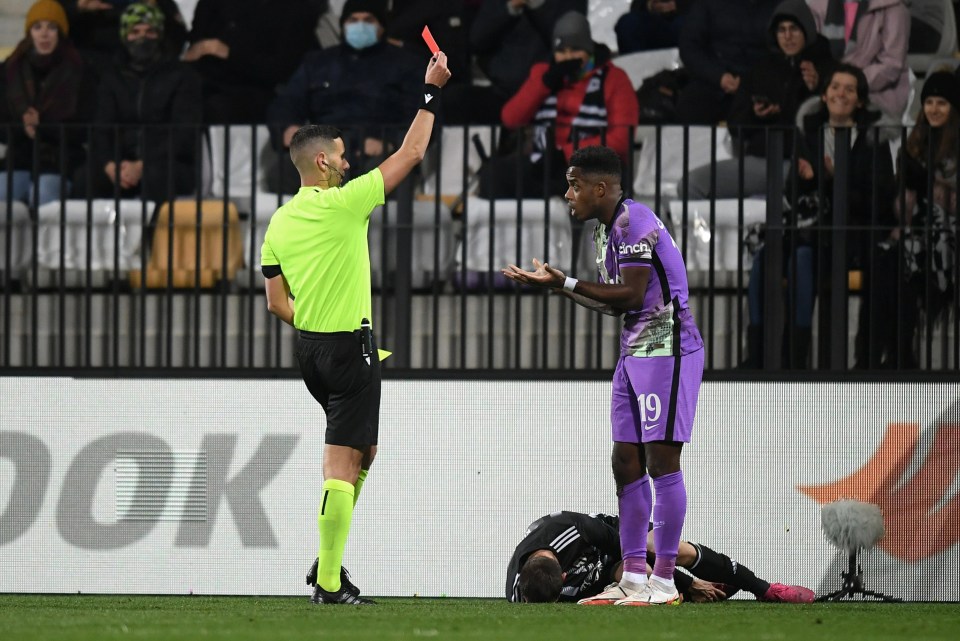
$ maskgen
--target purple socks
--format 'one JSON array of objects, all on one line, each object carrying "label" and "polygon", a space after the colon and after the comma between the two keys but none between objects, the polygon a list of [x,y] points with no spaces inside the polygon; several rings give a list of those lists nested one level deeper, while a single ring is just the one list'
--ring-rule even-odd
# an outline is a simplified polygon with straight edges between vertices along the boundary
[{"label": "purple socks", "polygon": [[[687,499],[682,470],[652,479],[656,497],[656,501],[653,509],[654,545],[656,557],[652,575],[672,584],[681,534],[685,516]],[[621,538],[624,532],[623,519],[623,497],[620,501],[621,511]]]},{"label": "purple socks", "polygon": [[639,479],[623,487],[618,495],[619,511],[620,522],[619,527],[622,555],[625,571],[630,571],[645,575],[646,569],[646,543],[652,503],[652,495],[649,476],[645,475]]}]

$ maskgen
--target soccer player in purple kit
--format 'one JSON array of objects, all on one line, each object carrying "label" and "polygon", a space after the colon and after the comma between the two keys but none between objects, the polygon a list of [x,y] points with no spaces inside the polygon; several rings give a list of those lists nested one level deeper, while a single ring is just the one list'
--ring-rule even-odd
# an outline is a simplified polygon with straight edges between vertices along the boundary
[{"label": "soccer player in purple kit", "polygon": [[[565,196],[572,214],[578,221],[599,220],[594,240],[598,258],[599,282],[579,281],[534,258],[534,272],[510,264],[501,273],[519,283],[556,290],[589,309],[623,318],[619,358],[613,378],[611,416],[613,441],[612,468],[617,488],[620,518],[619,528],[624,568],[622,579],[598,595],[578,601],[584,605],[613,605],[633,606],[676,605],[683,601],[673,579],[687,501],[680,461],[682,445],[690,441],[704,364],[703,342],[688,305],[688,282],[682,256],[662,221],[646,206],[625,198],[621,187],[621,164],[615,152],[607,147],[593,146],[577,150],[571,157],[566,175],[568,186]],[[652,511],[656,560],[649,581],[645,572],[646,539]]]}]

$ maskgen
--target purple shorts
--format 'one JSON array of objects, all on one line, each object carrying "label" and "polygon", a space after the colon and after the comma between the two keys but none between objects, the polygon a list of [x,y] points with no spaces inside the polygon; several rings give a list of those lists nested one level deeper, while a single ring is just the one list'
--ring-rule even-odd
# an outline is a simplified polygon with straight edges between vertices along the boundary
[{"label": "purple shorts", "polygon": [[612,437],[615,442],[641,443],[655,441],[690,442],[704,366],[704,349],[682,356],[641,357],[621,356],[614,373],[611,406]]}]

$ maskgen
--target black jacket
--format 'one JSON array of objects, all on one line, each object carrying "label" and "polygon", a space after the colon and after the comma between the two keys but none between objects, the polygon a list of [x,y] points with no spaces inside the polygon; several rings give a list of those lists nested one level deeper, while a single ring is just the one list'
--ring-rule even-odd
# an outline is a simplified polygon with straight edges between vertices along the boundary
[{"label": "black jacket", "polygon": [[[90,153],[95,170],[99,171],[108,162],[117,160],[117,144],[119,144],[119,160],[142,160],[144,164],[144,180],[151,195],[167,193],[166,177],[171,153],[177,178],[176,193],[185,193],[192,187],[197,171],[197,138],[201,116],[200,96],[201,92],[200,78],[189,65],[175,60],[158,61],[143,71],[137,71],[131,67],[124,52],[118,57],[116,65],[102,76],[95,119],[97,125],[91,142]],[[119,140],[112,125],[119,125]]]},{"label": "black jacket", "polygon": [[327,2],[319,0],[199,0],[196,6],[189,38],[190,43],[213,38],[223,41],[231,50],[227,60],[207,55],[193,63],[206,84],[246,87],[273,92],[277,86],[287,81],[307,52],[319,48],[315,30],[320,15]]},{"label": "black jacket", "polygon": [[555,0],[545,3],[536,10],[524,9],[519,16],[513,16],[507,10],[507,3],[503,0],[484,0],[472,24],[470,34],[470,45],[479,65],[495,87],[508,97],[517,92],[526,79],[530,68],[534,63],[547,59],[553,49],[551,44],[553,25],[558,18],[571,9],[586,14],[587,0]]},{"label": "black jacket", "polygon": [[[889,141],[893,131],[890,127],[873,127],[880,116],[879,112],[862,110],[856,128],[856,136],[848,156],[846,225],[854,227],[872,227],[876,229],[888,229],[894,227],[893,204],[896,190]],[[827,110],[821,104],[808,113],[805,107],[815,105],[820,99],[811,99],[799,112],[798,117],[802,123],[797,154],[811,164],[815,174],[812,179],[798,182],[798,192],[816,192],[820,187],[821,170],[823,195],[829,200],[833,199],[834,179],[823,167],[822,153],[825,147],[824,137],[832,135],[828,125]],[[870,247],[877,234],[869,234],[862,230],[850,229],[848,233],[848,268],[864,268],[869,258]],[[820,224],[831,224],[834,219],[832,206],[827,219]]]},{"label": "black jacket", "polygon": [[686,17],[679,44],[681,59],[693,78],[718,86],[722,75],[727,72],[743,76],[767,51],[766,40],[769,21],[779,0],[696,0]]},{"label": "black jacket", "polygon": [[[22,44],[0,67],[0,121],[9,124],[0,127],[0,141],[5,142],[14,170],[34,170],[34,154],[40,173],[62,173],[69,177],[85,158],[84,144],[87,133],[85,126],[92,118],[96,97],[96,83],[89,67],[85,65],[68,39],[61,42],[61,60],[57,66],[45,72],[33,68],[29,59],[29,52],[24,50]],[[31,101],[31,106],[40,111],[40,123],[34,138],[30,138],[25,131],[22,118],[23,112],[14,106],[19,101],[10,99],[15,91],[22,99]],[[45,107],[44,102],[55,101],[50,110]]]},{"label": "black jacket", "polygon": [[[810,97],[820,95],[822,83],[833,61],[827,40],[817,33],[813,16],[804,0],[784,0],[775,10],[770,22],[768,33],[770,49],[750,70],[742,79],[727,120],[735,136],[742,135],[745,155],[766,157],[767,136],[763,128],[767,126],[780,126],[792,131],[799,105]],[[807,45],[798,55],[790,57],[784,54],[777,44],[776,31],[778,24],[784,18],[788,18],[797,23],[804,32]],[[809,90],[802,78],[800,66],[803,61],[811,61],[817,69],[821,83]],[[767,118],[758,118],[754,111],[754,98],[781,106],[779,113]],[[785,156],[790,156],[792,135],[788,133],[784,150]],[[735,150],[739,151],[739,142],[735,142]]]},{"label": "black jacket", "polygon": [[394,45],[383,41],[371,47],[358,51],[345,44],[309,53],[268,109],[268,119],[275,141],[286,127],[296,124],[329,124],[344,128],[362,125],[388,126],[410,123],[418,106],[427,62]]}]

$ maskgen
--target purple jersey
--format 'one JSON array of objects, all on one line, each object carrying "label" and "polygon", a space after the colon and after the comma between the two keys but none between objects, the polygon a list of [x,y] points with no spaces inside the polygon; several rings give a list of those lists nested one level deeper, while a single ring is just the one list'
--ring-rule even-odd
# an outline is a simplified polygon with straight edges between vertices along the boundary
[{"label": "purple jersey", "polygon": [[652,210],[627,198],[622,204],[609,229],[601,224],[597,226],[594,239],[599,270],[599,282],[610,284],[622,282],[621,269],[628,267],[649,267],[650,274],[642,308],[625,311],[620,343],[622,355],[645,357],[689,354],[703,348],[703,342],[688,304],[688,282],[684,263],[677,246],[662,222]]}]

